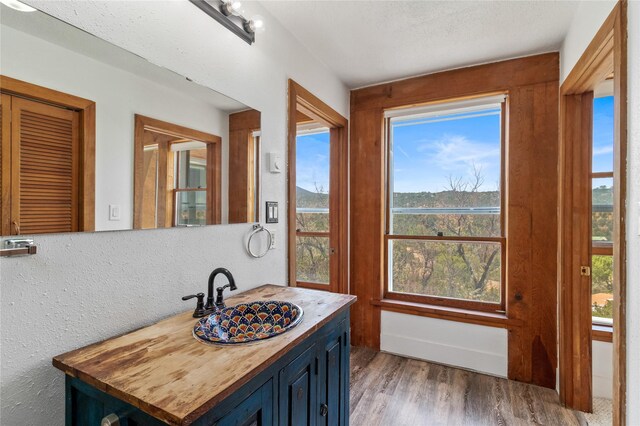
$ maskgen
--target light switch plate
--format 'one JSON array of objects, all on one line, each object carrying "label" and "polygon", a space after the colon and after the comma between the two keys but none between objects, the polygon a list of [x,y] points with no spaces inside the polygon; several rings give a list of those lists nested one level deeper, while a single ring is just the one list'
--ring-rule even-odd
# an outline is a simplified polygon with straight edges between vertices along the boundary
[{"label": "light switch plate", "polygon": [[112,221],[119,221],[120,219],[120,206],[118,205],[109,205],[109,220]]},{"label": "light switch plate", "polygon": [[278,223],[278,202],[271,201],[267,201],[266,204],[266,223]]}]

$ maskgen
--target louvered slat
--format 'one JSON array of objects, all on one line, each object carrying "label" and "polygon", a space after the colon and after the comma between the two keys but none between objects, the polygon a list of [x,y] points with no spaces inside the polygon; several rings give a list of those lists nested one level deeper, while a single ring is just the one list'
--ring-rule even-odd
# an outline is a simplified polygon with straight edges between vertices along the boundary
[{"label": "louvered slat", "polygon": [[15,99],[12,107],[14,119],[18,119],[13,128],[14,132],[18,129],[19,185],[18,189],[20,205],[18,214],[22,234],[68,232],[77,230],[77,197],[78,183],[76,162],[78,149],[77,130],[77,120],[73,112],[60,108],[20,99],[18,103]]}]

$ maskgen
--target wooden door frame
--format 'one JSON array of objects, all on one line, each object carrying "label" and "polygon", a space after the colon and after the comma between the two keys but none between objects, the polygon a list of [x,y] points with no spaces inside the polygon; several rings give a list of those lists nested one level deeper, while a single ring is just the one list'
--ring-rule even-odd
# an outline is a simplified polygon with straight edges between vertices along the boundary
[{"label": "wooden door frame", "polygon": [[348,120],[293,80],[289,78],[288,85],[289,100],[288,109],[288,252],[289,285],[320,289],[325,289],[325,285],[298,284],[296,278],[296,154],[297,118],[299,112],[315,120],[328,126],[331,130],[331,140],[337,142],[337,148],[333,142],[330,149],[333,153],[337,152],[339,156],[338,167],[331,167],[330,178],[332,182],[338,182],[339,194],[335,203],[330,203],[330,211],[336,211],[338,216],[336,233],[337,237],[336,252],[336,277],[331,279],[329,290],[333,292],[348,293],[348,173]]},{"label": "wooden door frame", "polygon": [[138,213],[142,212],[142,196],[135,196],[142,193],[144,184],[142,164],[144,160],[144,131],[150,131],[179,138],[190,139],[207,144],[207,225],[221,224],[221,163],[221,137],[168,122],[140,115],[135,113],[134,151],[134,229],[142,229],[142,216]]},{"label": "wooden door frame", "polygon": [[[613,398],[613,425],[624,425],[626,421],[626,273],[625,210],[626,188],[627,119],[627,1],[620,1],[614,8],[570,73],[561,87],[561,132],[559,233],[560,338],[559,369],[560,399],[566,406],[583,411],[592,411],[591,367],[592,359],[591,289],[583,285],[585,280],[580,278],[579,263],[589,266],[591,251],[590,237],[588,247],[578,247],[578,253],[571,243],[582,241],[589,235],[590,227],[585,231],[585,223],[590,224],[590,219],[576,217],[574,210],[582,211],[591,195],[577,192],[568,183],[573,177],[576,153],[585,157],[591,154],[591,117],[586,117],[592,112],[589,103],[596,85],[612,74],[614,79],[614,260],[614,317],[613,340],[614,357]],[[586,232],[587,236],[577,234]]]},{"label": "wooden door frame", "polygon": [[[93,101],[23,81],[4,75],[0,75],[0,92],[11,95],[25,98],[73,110],[79,112],[80,145],[81,151],[80,156],[81,170],[79,174],[79,190],[78,199],[80,204],[78,214],[78,231],[90,232],[95,230],[95,177],[96,105]],[[3,226],[0,235],[7,235]],[[3,211],[6,204],[3,202]]]}]

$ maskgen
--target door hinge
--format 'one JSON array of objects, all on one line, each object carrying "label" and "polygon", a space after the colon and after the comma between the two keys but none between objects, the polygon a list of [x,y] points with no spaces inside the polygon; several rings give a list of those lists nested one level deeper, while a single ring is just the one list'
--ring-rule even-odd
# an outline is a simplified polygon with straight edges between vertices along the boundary
[{"label": "door hinge", "polygon": [[591,274],[591,268],[588,266],[581,266],[580,271],[581,276],[590,276]]}]

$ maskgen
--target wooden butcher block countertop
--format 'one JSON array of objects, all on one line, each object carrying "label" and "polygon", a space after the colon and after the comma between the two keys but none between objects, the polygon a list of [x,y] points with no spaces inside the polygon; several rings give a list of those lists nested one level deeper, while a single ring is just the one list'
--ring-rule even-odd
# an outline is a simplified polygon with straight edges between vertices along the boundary
[{"label": "wooden butcher block countertop", "polygon": [[104,392],[122,400],[167,423],[178,425],[190,424],[274,363],[277,359],[356,301],[355,296],[273,285],[265,285],[228,298],[227,306],[257,300],[279,300],[292,302],[299,305],[304,311],[303,320],[296,327],[277,337],[246,345],[214,346],[199,342],[192,335],[193,326],[197,320],[192,317],[192,310],[169,318],[147,327],[57,356],[53,360],[53,365],[67,374],[78,378]]}]

